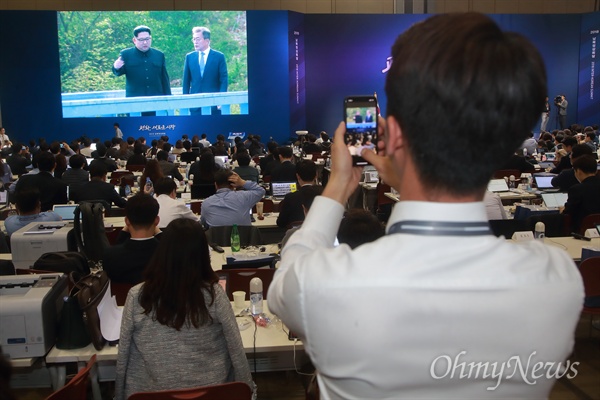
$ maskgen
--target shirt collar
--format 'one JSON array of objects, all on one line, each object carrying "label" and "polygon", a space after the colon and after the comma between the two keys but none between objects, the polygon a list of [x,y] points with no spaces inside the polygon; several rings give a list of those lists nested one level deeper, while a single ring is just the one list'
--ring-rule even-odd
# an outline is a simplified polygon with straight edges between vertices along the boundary
[{"label": "shirt collar", "polygon": [[390,226],[397,222],[405,220],[431,221],[442,222],[476,222],[488,220],[484,203],[480,202],[456,203],[428,202],[420,201],[399,201],[394,207],[391,214],[386,229],[386,233]]}]

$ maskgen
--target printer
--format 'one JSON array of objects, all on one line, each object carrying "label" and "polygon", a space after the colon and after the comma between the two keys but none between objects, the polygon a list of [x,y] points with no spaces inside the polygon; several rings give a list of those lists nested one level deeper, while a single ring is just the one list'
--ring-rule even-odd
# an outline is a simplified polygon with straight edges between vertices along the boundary
[{"label": "printer", "polygon": [[73,228],[72,224],[62,221],[56,222],[33,222],[13,233],[10,238],[11,244],[12,261],[15,267],[19,269],[24,269],[31,268],[35,262],[42,254],[50,252],[67,251],[68,247],[67,235]]},{"label": "printer", "polygon": [[0,344],[2,348],[2,352],[10,358],[21,358],[40,357],[45,355],[55,343],[59,316],[64,303],[63,297],[67,295],[68,289],[67,276],[61,273],[0,276]]}]

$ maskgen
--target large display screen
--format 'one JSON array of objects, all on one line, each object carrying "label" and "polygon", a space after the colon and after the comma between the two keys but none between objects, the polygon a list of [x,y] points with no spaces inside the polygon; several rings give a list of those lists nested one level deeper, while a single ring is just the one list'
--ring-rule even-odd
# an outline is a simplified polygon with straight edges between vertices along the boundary
[{"label": "large display screen", "polygon": [[[58,30],[63,118],[146,116],[153,115],[223,115],[248,114],[247,39],[245,11],[200,11],[72,12],[58,12]],[[134,29],[140,26],[148,27],[150,32],[142,28],[134,38]]]}]

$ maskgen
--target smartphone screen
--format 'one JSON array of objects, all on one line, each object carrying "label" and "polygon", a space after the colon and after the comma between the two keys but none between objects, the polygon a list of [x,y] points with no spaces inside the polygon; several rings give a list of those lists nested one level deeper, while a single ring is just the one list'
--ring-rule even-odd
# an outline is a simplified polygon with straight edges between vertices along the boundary
[{"label": "smartphone screen", "polygon": [[368,163],[360,155],[365,147],[376,152],[377,140],[377,99],[373,96],[350,96],[345,98],[344,103],[344,119],[346,126],[346,131],[345,142],[353,158],[353,165],[367,165]]}]

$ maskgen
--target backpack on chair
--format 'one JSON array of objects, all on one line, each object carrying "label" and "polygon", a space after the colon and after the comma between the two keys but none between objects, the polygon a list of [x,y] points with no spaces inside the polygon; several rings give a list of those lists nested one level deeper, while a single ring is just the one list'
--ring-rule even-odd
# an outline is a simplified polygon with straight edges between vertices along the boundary
[{"label": "backpack on chair", "polygon": [[106,202],[98,199],[98,201],[83,201],[75,208],[74,228],[77,245],[80,252],[83,253],[88,260],[91,269],[102,268],[101,261],[103,256],[104,250],[110,246],[108,239],[105,233],[103,212],[111,206]]}]

